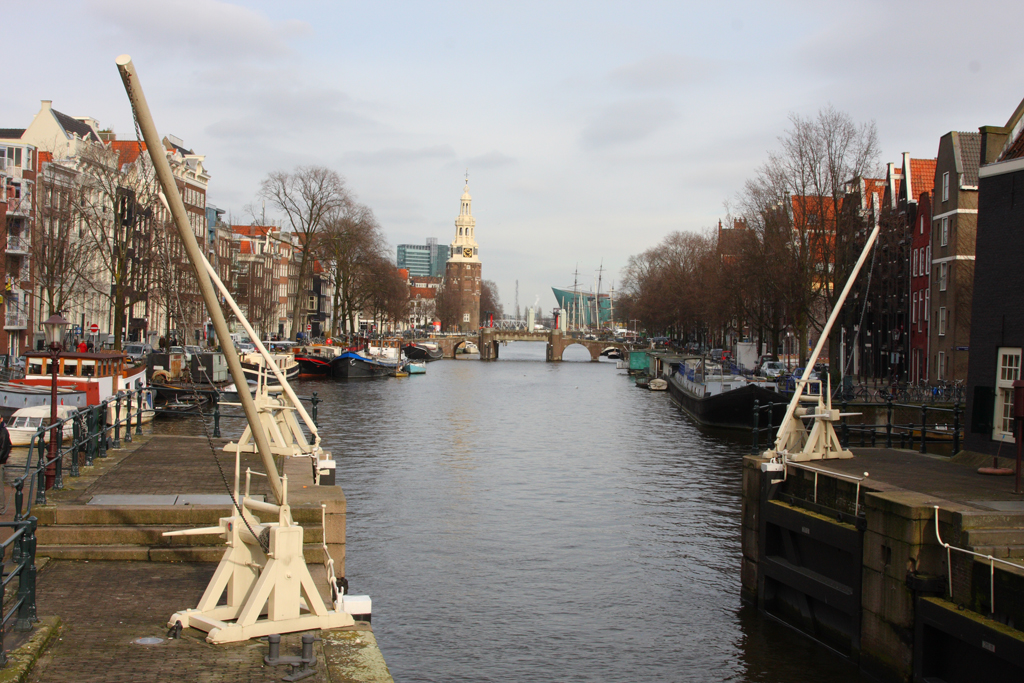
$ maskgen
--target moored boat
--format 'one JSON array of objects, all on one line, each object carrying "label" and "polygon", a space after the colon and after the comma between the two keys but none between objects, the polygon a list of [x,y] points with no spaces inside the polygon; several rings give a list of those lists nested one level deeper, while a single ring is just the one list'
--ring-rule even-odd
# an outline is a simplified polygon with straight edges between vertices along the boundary
[{"label": "moored boat", "polygon": [[[8,422],[8,429],[12,446],[29,446],[33,437],[41,428],[50,424],[51,408],[48,404],[17,409]],[[63,420],[78,412],[78,408],[70,405],[57,405],[57,420]],[[73,424],[69,421],[62,426],[62,439],[66,441],[73,437]]]},{"label": "moored boat", "polygon": [[[294,355],[289,353],[276,353],[271,356],[287,380],[295,379],[300,373],[300,364]],[[246,378],[252,380],[257,380],[260,373],[264,369],[265,361],[262,355],[257,352],[252,352],[241,357],[240,359]],[[265,372],[272,381],[276,383],[276,376],[269,370]]]},{"label": "moored boat", "polygon": [[[35,386],[12,382],[0,382],[0,415],[8,417],[21,408],[36,406],[49,406],[52,388],[50,384],[43,386]],[[85,391],[61,385],[58,389],[58,405],[67,405],[82,409],[88,405],[87,397]]]},{"label": "moored boat", "polygon": [[[83,353],[79,352],[62,352],[57,361],[57,378],[58,388],[67,388],[86,393],[86,405],[97,405],[119,392],[137,389],[147,385],[146,366],[130,366],[126,364],[126,355],[116,352]],[[15,384],[48,388],[52,385],[51,369],[53,361],[47,352],[31,352],[26,354],[26,373],[24,378],[10,381]]]},{"label": "moored boat", "polygon": [[431,342],[413,342],[406,345],[402,348],[403,352],[408,359],[413,360],[421,360],[429,362],[442,359],[443,353],[438,344]]},{"label": "moored boat", "polygon": [[406,364],[406,370],[410,375],[425,374],[426,372],[426,363],[425,359],[420,361],[411,361]]},{"label": "moored boat", "polygon": [[[689,415],[701,425],[721,428],[749,430],[753,429],[753,413],[755,400],[763,407],[772,404],[772,424],[779,424],[786,411],[786,397],[778,391],[775,382],[723,372],[717,364],[706,363],[704,358],[690,358],[680,363],[676,371],[668,377],[668,389],[674,401]],[[767,413],[761,413],[761,421],[767,425]]]}]

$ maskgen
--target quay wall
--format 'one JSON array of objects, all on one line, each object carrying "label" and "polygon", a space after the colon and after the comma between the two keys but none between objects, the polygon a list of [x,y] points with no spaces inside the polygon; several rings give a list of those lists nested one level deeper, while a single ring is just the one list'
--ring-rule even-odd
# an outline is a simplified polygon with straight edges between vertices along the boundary
[{"label": "quay wall", "polygon": [[[947,553],[936,536],[935,505],[940,507],[938,528],[943,541],[960,548],[978,546],[978,537],[994,538],[995,528],[1015,521],[928,494],[904,490],[878,482],[863,481],[858,494],[856,482],[820,474],[790,466],[786,474],[760,471],[765,458],[747,455],[743,462],[741,538],[741,598],[846,656],[867,673],[883,681],[921,681],[932,676],[961,681],[952,673],[964,662],[970,662],[976,672],[1024,674],[1024,612],[1024,574],[995,569],[997,611],[991,615],[989,563],[958,552],[950,553],[951,573],[947,564]],[[937,655],[946,650],[958,653],[956,658]],[[1000,552],[1004,557],[1014,549],[1004,546]],[[1002,537],[992,543],[1014,543]],[[972,628],[980,636],[967,637]]]}]

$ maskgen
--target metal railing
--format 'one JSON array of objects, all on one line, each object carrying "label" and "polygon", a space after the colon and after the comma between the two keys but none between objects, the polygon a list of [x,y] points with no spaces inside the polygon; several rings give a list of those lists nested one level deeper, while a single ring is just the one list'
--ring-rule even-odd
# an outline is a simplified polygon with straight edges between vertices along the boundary
[{"label": "metal railing", "polygon": [[[14,517],[12,522],[0,522],[0,528],[14,529],[14,533],[0,545],[0,562],[4,566],[0,583],[0,605],[6,596],[7,585],[18,576],[17,599],[3,616],[0,625],[0,668],[7,662],[3,646],[3,633],[10,631],[7,624],[14,619],[13,631],[30,631],[37,620],[36,601],[36,567],[35,563],[37,518],[32,515],[32,504],[45,505],[47,476],[53,476],[52,489],[63,489],[64,461],[70,459],[69,477],[80,477],[80,467],[92,465],[95,459],[105,457],[108,447],[120,447],[122,434],[126,442],[132,441],[132,426],[136,435],[142,434],[141,423],[151,395],[149,389],[142,388],[116,394],[98,405],[86,408],[54,423],[42,427],[32,436],[23,473],[12,482],[14,493]],[[64,436],[65,426],[71,426],[71,438],[67,441]],[[53,456],[49,453],[50,440],[55,440]],[[12,550],[9,565],[7,553],[9,546]],[[114,413],[113,420],[107,419],[110,410]]]},{"label": "metal railing", "polygon": [[951,560],[951,555],[953,550],[975,557],[987,560],[990,566],[990,614],[995,615],[995,582],[994,571],[996,562],[1020,571],[1024,571],[1024,565],[966,549],[957,547],[943,541],[940,534],[939,517],[940,507],[934,505],[935,515],[935,531],[937,542],[947,551],[947,560],[946,558],[948,588],[950,599],[953,599],[953,572]]},{"label": "metal railing", "polygon": [[[862,408],[874,410],[885,409],[885,423],[850,423],[848,417],[843,416],[837,430],[843,448],[849,448],[852,444],[861,447],[878,447],[881,442],[887,449],[897,446],[902,449],[916,449],[923,454],[928,454],[928,444],[951,444],[952,454],[959,452],[964,435],[964,425],[961,418],[963,410],[958,402],[951,408],[922,404],[897,403],[890,399],[883,404],[840,402],[840,413],[846,413],[853,409]],[[758,454],[760,450],[760,434],[766,433],[765,445],[770,446],[778,426],[772,424],[773,408],[785,403],[775,403],[759,404],[756,400],[754,406],[751,454]],[[919,412],[920,419],[912,421],[895,421],[897,410],[904,413]],[[767,411],[767,426],[761,426],[762,414]]]}]

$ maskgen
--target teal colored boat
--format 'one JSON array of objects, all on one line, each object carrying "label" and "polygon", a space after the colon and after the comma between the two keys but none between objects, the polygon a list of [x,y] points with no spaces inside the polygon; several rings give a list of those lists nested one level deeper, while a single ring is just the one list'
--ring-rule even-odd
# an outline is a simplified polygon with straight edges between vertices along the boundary
[{"label": "teal colored boat", "polygon": [[405,368],[409,375],[422,374],[426,373],[426,361],[417,361],[408,363]]}]

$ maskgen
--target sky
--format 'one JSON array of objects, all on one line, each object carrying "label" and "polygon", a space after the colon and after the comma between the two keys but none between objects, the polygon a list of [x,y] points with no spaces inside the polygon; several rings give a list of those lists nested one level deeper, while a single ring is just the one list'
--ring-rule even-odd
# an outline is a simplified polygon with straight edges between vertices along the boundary
[{"label": "sky", "polygon": [[903,152],[932,159],[944,132],[1004,124],[1024,95],[1024,66],[1017,43],[998,28],[1024,20],[1024,2],[994,2],[977,12],[961,2],[601,2],[392,2],[55,1],[5,2],[2,11],[8,65],[0,95],[0,127],[27,127],[46,98],[63,114],[94,117],[122,138],[135,139],[130,109],[113,60],[122,53],[131,54],[160,135],[176,135],[204,159],[211,177],[207,201],[227,211],[235,223],[246,223],[261,180],[270,172],[322,164],[339,172],[356,198],[373,209],[391,245],[452,240],[467,171],[484,278],[496,282],[507,313],[518,304],[553,308],[552,286],[594,286],[603,266],[601,291],[617,286],[628,257],[654,247],[671,231],[701,231],[714,227],[787,129],[791,113],[807,118],[829,104],[861,123],[876,122],[884,162],[897,162]]}]

